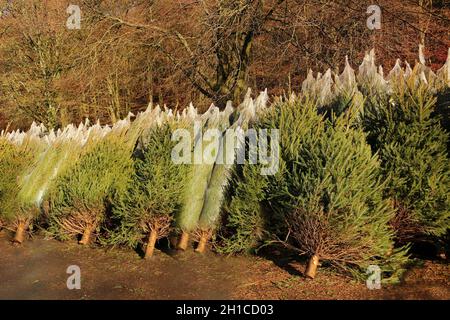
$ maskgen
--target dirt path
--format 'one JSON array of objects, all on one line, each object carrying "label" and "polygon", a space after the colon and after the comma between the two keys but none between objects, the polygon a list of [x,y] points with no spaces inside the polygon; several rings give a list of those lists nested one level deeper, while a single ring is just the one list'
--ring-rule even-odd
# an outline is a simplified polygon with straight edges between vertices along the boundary
[{"label": "dirt path", "polygon": [[[412,299],[450,299],[449,265],[427,262],[423,268],[417,268],[411,271],[403,285],[377,290],[368,290],[365,285],[324,269],[314,281],[305,279],[300,273],[304,268],[303,262],[279,259],[275,262],[259,257],[237,257],[225,258],[210,254],[201,256],[191,251],[174,255],[160,252],[150,261],[143,260],[133,250],[119,249],[84,248],[72,243],[63,243],[36,237],[20,247],[14,246],[8,241],[8,236],[4,232],[0,234],[0,299]],[[68,290],[65,284],[69,275],[66,271],[69,265],[78,265],[81,270],[81,290]]]},{"label": "dirt path", "polygon": [[[0,238],[0,299],[228,299],[235,283],[232,261],[213,256],[211,264],[209,257],[196,255],[192,252],[170,256],[160,252],[150,261],[143,260],[134,251],[122,249],[107,250],[95,248],[86,248],[73,244],[38,238],[26,242],[20,247],[11,245],[4,234]],[[70,265],[80,266],[82,290],[68,290],[65,284],[69,275],[66,271]]]}]

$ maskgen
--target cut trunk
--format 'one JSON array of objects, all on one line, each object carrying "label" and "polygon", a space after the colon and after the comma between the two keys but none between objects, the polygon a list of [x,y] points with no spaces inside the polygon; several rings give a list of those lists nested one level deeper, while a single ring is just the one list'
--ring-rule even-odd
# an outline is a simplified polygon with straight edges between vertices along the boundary
[{"label": "cut trunk", "polygon": [[313,255],[310,259],[307,266],[305,273],[306,277],[313,279],[314,279],[316,275],[319,262],[319,258],[317,255]]},{"label": "cut trunk", "polygon": [[177,248],[180,250],[186,250],[188,245],[189,239],[189,235],[188,233],[183,231]]},{"label": "cut trunk", "polygon": [[206,245],[208,241],[208,234],[204,232],[202,232],[201,237],[198,244],[196,249],[195,251],[199,253],[204,253],[206,248]]},{"label": "cut trunk", "polygon": [[157,238],[157,232],[153,230],[152,230],[149,236],[147,244],[144,258],[146,259],[152,257],[154,252],[155,245]]},{"label": "cut trunk", "polygon": [[79,244],[83,245],[87,245],[89,243],[92,231],[92,229],[93,229],[91,225],[88,225],[85,229],[81,239],[79,242]]},{"label": "cut trunk", "polygon": [[13,242],[20,244],[22,244],[24,240],[24,236],[26,227],[26,223],[24,221],[20,221],[18,224]]}]

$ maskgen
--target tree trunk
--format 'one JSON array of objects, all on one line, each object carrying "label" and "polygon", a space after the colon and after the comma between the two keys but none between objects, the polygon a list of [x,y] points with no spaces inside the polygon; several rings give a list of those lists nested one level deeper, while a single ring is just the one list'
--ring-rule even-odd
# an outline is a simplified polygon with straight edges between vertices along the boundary
[{"label": "tree trunk", "polygon": [[189,235],[188,233],[183,231],[177,248],[180,250],[186,250],[189,242]]},{"label": "tree trunk", "polygon": [[81,239],[79,242],[79,244],[83,245],[87,245],[89,243],[92,231],[92,229],[93,229],[91,225],[88,225],[85,229]]},{"label": "tree trunk", "polygon": [[24,240],[24,236],[26,227],[26,223],[23,221],[19,221],[16,231],[15,236],[13,240],[13,242],[20,244],[22,244]]},{"label": "tree trunk", "polygon": [[146,259],[152,257],[154,252],[155,245],[157,238],[157,232],[154,230],[153,229],[150,233],[147,244],[144,258]]},{"label": "tree trunk", "polygon": [[196,249],[195,252],[202,253],[204,253],[206,248],[206,245],[209,239],[208,238],[208,234],[206,232],[202,232],[201,237],[198,244]]},{"label": "tree trunk", "polygon": [[310,259],[307,266],[305,273],[305,275],[309,278],[314,279],[316,275],[319,262],[319,258],[317,255],[313,255]]}]

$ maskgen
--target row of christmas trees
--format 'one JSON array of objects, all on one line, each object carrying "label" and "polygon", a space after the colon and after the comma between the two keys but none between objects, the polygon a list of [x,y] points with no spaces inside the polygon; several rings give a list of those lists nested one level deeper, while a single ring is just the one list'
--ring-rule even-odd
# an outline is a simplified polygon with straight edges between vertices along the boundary
[{"label": "row of christmas trees", "polygon": [[[171,155],[177,143],[173,138],[174,131],[181,129],[196,135],[193,140],[198,141],[199,136],[208,130],[215,129],[220,133],[229,128],[245,128],[267,104],[267,92],[263,92],[255,101],[249,97],[236,111],[229,103],[223,112],[213,105],[202,115],[191,105],[181,113],[173,114],[172,110],[149,107],[146,111],[117,122],[112,126],[90,125],[88,121],[76,127],[72,125],[56,131],[47,129],[42,125],[33,124],[28,131],[2,132],[0,140],[0,171],[2,179],[0,183],[0,226],[15,232],[14,242],[23,243],[26,231],[32,231],[34,226],[44,227],[47,233],[62,240],[81,235],[80,244],[88,244],[93,234],[97,235],[102,243],[127,243],[133,246],[147,236],[147,255],[151,255],[157,239],[167,236],[168,232],[176,228],[184,232],[179,248],[185,248],[189,240],[189,234],[201,228],[209,232],[217,226],[224,193],[223,186],[227,180],[226,171],[231,170],[231,165],[224,163],[177,164]],[[206,245],[208,232],[204,232],[200,249]],[[201,129],[197,133],[192,130],[196,124]],[[112,222],[115,230],[105,230]],[[107,237],[102,237],[102,231],[107,231]]]},{"label": "row of christmas trees", "polygon": [[[399,61],[386,78],[370,52],[356,74],[347,62],[343,74],[308,75],[299,94],[276,98],[269,106],[267,92],[262,92],[255,101],[249,95],[236,110],[230,104],[222,111],[213,106],[202,115],[192,105],[177,114],[155,107],[108,126],[82,124],[54,131],[34,124],[27,132],[2,132],[0,139],[0,226],[15,232],[14,242],[23,243],[25,234],[38,227],[55,238],[66,240],[80,236],[80,244],[88,244],[94,237],[102,245],[125,244],[133,247],[143,245],[147,257],[152,255],[157,240],[174,233],[179,233],[178,249],[187,249],[190,235],[197,239],[197,251],[202,252],[211,238],[217,252],[230,254],[252,250],[264,244],[278,242],[310,257],[306,275],[314,277],[318,263],[330,264],[359,276],[372,264],[380,266],[386,278],[397,279],[408,260],[409,244],[427,238],[443,239],[450,226],[450,168],[447,145],[449,141],[442,116],[448,113],[448,101],[437,108],[437,98],[448,96],[450,59],[436,74],[426,66],[422,55],[413,70],[408,64],[402,69]],[[185,129],[193,135],[193,152],[199,140],[193,124],[200,124],[201,132],[211,129],[279,129],[279,169],[274,175],[261,175],[262,164],[245,163],[232,165],[222,162],[190,164],[176,164],[172,154],[177,142],[171,138],[176,129]],[[251,153],[248,138],[237,145]],[[215,156],[219,158],[227,151],[220,148]]]}]

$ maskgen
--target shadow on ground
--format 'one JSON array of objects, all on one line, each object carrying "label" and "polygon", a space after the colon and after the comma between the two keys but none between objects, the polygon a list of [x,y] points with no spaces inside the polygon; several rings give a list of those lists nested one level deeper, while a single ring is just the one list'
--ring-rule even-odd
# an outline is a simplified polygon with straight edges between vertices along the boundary
[{"label": "shadow on ground", "polygon": [[[211,299],[446,299],[450,299],[449,264],[427,261],[421,268],[415,268],[409,272],[403,284],[385,287],[380,290],[368,290],[365,285],[325,268],[320,268],[317,278],[313,280],[307,279],[303,276],[306,261],[294,254],[279,250],[263,251],[257,256],[222,257],[211,253],[200,255],[190,250],[181,254],[168,248],[157,252],[153,258],[145,260],[135,251],[124,248],[107,249],[95,247],[82,247],[74,243],[64,243],[37,236],[20,246],[13,246],[9,241],[10,235],[3,231],[0,235],[0,299]],[[81,290],[67,290],[66,280],[70,275],[65,272],[70,265],[78,265],[81,270]],[[160,242],[160,248],[167,248],[166,244]]]}]

